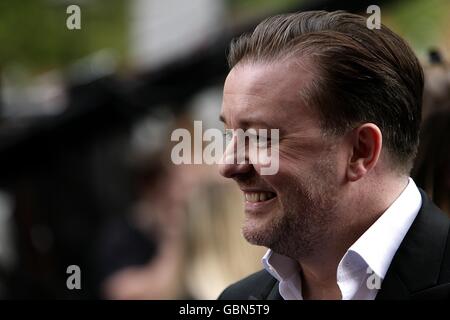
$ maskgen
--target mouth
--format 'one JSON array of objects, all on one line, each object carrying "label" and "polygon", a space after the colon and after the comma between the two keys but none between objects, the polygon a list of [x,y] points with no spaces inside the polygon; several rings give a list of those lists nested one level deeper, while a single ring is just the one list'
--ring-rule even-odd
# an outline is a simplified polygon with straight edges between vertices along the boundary
[{"label": "mouth", "polygon": [[272,211],[275,205],[276,197],[277,199],[277,194],[273,192],[264,190],[265,191],[259,190],[243,190],[245,199],[245,213],[259,216],[263,214],[266,214]]},{"label": "mouth", "polygon": [[248,191],[244,191],[244,194],[246,202],[252,203],[256,203],[265,202],[270,200],[276,197],[276,194],[272,192],[262,191],[251,191],[253,192]]}]

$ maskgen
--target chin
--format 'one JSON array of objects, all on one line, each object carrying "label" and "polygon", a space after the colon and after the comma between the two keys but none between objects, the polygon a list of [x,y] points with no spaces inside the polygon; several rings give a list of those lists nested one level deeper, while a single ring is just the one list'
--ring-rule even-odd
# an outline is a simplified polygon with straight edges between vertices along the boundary
[{"label": "chin", "polygon": [[242,233],[244,237],[249,243],[254,245],[261,246],[270,247],[273,243],[275,236],[274,234],[275,230],[273,223],[270,221],[258,221],[254,218],[249,218],[247,217],[245,222],[242,228]]}]

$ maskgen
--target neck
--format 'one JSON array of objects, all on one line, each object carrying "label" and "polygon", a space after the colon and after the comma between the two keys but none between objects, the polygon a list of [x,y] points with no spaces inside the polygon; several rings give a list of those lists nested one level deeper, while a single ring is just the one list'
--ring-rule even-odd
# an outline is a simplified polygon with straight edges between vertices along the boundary
[{"label": "neck", "polygon": [[378,187],[362,188],[356,186],[355,190],[371,190],[371,192],[361,192],[353,193],[353,196],[342,203],[351,204],[346,206],[339,215],[343,218],[342,223],[336,224],[335,229],[331,230],[327,240],[323,241],[323,245],[315,250],[316,254],[299,259],[302,271],[302,291],[305,299],[341,299],[341,293],[337,283],[337,269],[340,261],[351,245],[387,210],[403,191],[406,187],[408,183],[408,178],[387,181],[382,184],[378,184]]}]

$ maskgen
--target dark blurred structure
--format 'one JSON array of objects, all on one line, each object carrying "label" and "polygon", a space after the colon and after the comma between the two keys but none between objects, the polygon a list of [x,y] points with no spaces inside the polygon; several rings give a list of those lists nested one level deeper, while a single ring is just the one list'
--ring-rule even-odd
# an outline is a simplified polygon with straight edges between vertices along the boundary
[{"label": "dark blurred structure", "polygon": [[[96,79],[83,84],[70,86],[68,90],[68,105],[64,113],[55,116],[11,121],[4,119],[0,123],[0,188],[12,196],[16,261],[13,270],[3,270],[0,274],[5,298],[95,298],[100,296],[99,289],[101,281],[114,272],[128,265],[140,265],[150,260],[157,250],[157,244],[136,230],[126,217],[137,195],[138,178],[134,169],[129,164],[131,127],[142,117],[158,113],[157,106],[163,104],[175,107],[170,112],[177,114],[183,111],[178,109],[193,95],[206,86],[220,82],[226,71],[224,54],[228,37],[181,60],[169,64],[148,74],[144,74],[122,82],[112,76]],[[83,273],[82,291],[66,289],[66,267],[72,264],[79,265]]]},{"label": "dark blurred structure", "polygon": [[[132,180],[127,173],[124,155],[127,145],[127,136],[131,121],[120,112],[121,103],[115,92],[114,82],[110,79],[103,79],[84,86],[71,88],[69,96],[71,101],[66,113],[54,118],[32,120],[29,125],[13,128],[3,127],[1,143],[1,187],[13,196],[13,214],[15,225],[14,236],[17,249],[16,266],[9,277],[7,297],[18,298],[28,297],[49,298],[77,296],[77,291],[68,291],[65,283],[67,265],[78,264],[82,270],[92,270],[92,245],[95,241],[100,226],[109,219],[123,214],[129,206]],[[91,297],[96,294],[90,272],[83,272],[83,286],[84,296]]]}]

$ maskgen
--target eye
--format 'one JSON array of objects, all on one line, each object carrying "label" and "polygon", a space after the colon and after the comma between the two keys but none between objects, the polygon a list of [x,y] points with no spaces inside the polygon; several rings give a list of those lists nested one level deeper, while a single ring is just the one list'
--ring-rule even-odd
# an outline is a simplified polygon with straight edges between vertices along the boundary
[{"label": "eye", "polygon": [[233,137],[233,130],[231,129],[225,129],[225,132],[223,134],[225,141],[226,145],[227,145],[232,141]]},{"label": "eye", "polygon": [[266,135],[258,135],[257,138],[258,147],[263,148],[268,147],[270,145],[271,141],[271,139]]}]

